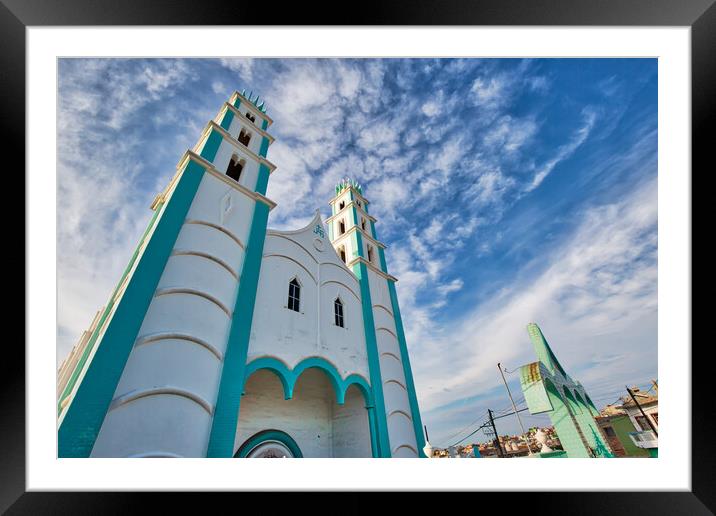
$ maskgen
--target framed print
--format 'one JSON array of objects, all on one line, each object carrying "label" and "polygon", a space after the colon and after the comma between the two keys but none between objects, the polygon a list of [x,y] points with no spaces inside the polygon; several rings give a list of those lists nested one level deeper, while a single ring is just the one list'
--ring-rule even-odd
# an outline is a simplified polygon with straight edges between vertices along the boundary
[{"label": "framed print", "polygon": [[[77,1],[48,6],[33,2],[3,2],[3,108],[8,148],[21,148],[19,126],[26,128],[24,167],[27,187],[26,352],[5,372],[6,392],[26,393],[5,397],[7,451],[2,506],[15,513],[44,512],[48,506],[109,510],[121,499],[129,508],[140,500],[127,493],[90,496],[56,491],[530,491],[522,505],[559,506],[563,512],[706,514],[713,512],[713,453],[707,443],[709,408],[705,348],[691,345],[691,166],[704,166],[713,104],[716,11],[711,2],[579,4],[502,2],[361,6],[353,19],[306,20],[298,6],[258,13],[249,6],[218,4],[198,15],[192,4],[179,2],[170,11],[155,4],[106,9],[99,3]],[[247,461],[243,458],[303,458],[296,461]]]}]

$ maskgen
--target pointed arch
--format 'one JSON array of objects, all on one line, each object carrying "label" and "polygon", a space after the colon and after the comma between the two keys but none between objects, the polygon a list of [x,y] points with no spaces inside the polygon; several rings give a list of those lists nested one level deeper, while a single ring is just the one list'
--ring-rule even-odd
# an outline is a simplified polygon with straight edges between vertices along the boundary
[{"label": "pointed arch", "polygon": [[335,298],[334,303],[334,321],[335,325],[340,327],[345,328],[344,311],[344,305],[339,294],[339,296]]},{"label": "pointed arch", "polygon": [[287,307],[291,310],[298,312],[300,312],[300,308],[301,286],[298,278],[294,276],[289,282],[288,293],[288,302]]}]

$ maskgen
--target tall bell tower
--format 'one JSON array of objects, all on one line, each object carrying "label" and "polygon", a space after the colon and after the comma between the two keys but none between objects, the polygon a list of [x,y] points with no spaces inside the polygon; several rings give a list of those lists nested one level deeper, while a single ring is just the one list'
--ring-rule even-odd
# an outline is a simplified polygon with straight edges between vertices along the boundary
[{"label": "tall bell tower", "polygon": [[251,94],[235,92],[205,127],[197,144],[183,155],[168,186],[151,203],[154,214],[125,271],[88,337],[71,355],[71,367],[62,375],[58,403],[58,457],[176,457],[231,456],[238,408],[237,382],[243,375],[268,215],[275,204],[265,196],[269,177],[275,166],[265,158],[273,138],[267,131],[272,122],[262,102]]},{"label": "tall bell tower", "polygon": [[360,285],[363,320],[371,385],[374,393],[377,416],[376,422],[381,456],[404,457],[425,456],[422,451],[425,441],[395,285],[398,279],[388,273],[385,256],[386,245],[378,240],[375,227],[376,220],[368,211],[369,202],[363,195],[361,186],[355,181],[347,178],[335,186],[335,195],[330,202],[332,215],[326,220],[330,240],[338,255],[359,280]]}]

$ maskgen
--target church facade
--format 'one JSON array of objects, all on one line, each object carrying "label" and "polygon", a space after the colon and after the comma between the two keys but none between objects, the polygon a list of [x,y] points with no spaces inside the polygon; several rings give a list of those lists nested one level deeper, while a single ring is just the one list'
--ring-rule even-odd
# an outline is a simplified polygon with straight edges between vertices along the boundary
[{"label": "church facade", "polygon": [[276,167],[265,157],[273,138],[267,131],[272,122],[259,98],[236,91],[206,126],[196,146],[184,154],[169,185],[152,203],[153,217],[115,291],[63,365],[58,376],[58,456],[67,457],[422,457],[425,443],[395,286],[396,278],[388,274],[384,245],[377,237],[375,220],[360,186],[348,178],[335,187],[330,217],[323,222],[319,211],[306,227],[289,232],[267,229],[268,214],[276,204],[266,197],[267,184]]}]

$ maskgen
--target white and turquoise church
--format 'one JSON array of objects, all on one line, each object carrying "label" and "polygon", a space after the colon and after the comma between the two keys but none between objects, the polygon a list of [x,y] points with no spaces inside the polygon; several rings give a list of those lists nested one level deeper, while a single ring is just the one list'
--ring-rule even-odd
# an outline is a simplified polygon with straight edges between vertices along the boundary
[{"label": "white and turquoise church", "polygon": [[395,285],[386,265],[385,245],[378,240],[374,218],[360,186],[350,179],[340,182],[330,203],[332,215],[323,222],[318,211],[308,227],[292,231],[267,230],[268,214],[275,205],[266,195],[268,180],[276,168],[265,156],[274,139],[267,131],[272,122],[262,101],[236,91],[206,126],[196,146],[184,154],[170,183],[152,202],[153,217],[113,294],[60,368],[58,379],[58,457],[420,457],[425,443]]}]

